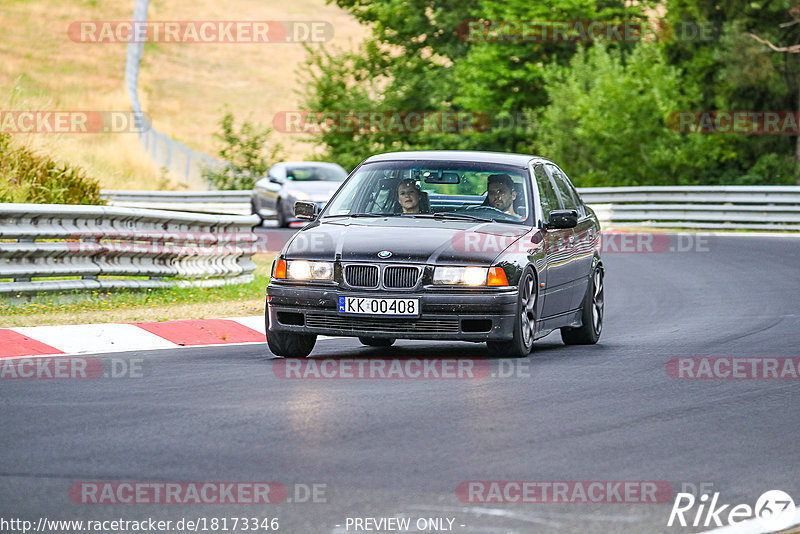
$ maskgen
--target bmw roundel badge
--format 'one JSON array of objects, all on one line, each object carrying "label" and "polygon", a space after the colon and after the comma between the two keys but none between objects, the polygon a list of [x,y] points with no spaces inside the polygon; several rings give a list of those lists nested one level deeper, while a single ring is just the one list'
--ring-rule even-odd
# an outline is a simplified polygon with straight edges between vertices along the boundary
[{"label": "bmw roundel badge", "polygon": [[379,257],[384,259],[392,256],[392,252],[387,250],[382,250],[377,254]]}]

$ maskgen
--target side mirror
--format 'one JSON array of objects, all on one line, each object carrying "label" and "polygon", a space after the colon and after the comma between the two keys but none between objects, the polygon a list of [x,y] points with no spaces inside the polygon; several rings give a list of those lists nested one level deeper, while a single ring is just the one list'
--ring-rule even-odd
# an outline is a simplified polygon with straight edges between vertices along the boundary
[{"label": "side mirror", "polygon": [[272,176],[272,175],[268,177],[270,182],[277,184],[282,184],[283,182],[283,180],[275,176]]},{"label": "side mirror", "polygon": [[568,229],[576,227],[578,222],[578,214],[576,210],[554,210],[550,212],[550,221],[547,225],[547,229]]},{"label": "side mirror", "polygon": [[301,201],[296,201],[294,208],[295,217],[301,220],[315,220],[319,212],[319,209],[317,204],[313,202]]}]

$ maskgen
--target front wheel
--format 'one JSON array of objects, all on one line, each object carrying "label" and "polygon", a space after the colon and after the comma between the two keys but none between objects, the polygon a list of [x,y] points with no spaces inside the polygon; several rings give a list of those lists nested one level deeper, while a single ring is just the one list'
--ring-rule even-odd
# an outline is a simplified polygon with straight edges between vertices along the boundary
[{"label": "front wheel", "polygon": [[315,345],[317,336],[312,334],[301,334],[285,332],[267,332],[267,341],[270,351],[277,356],[288,358],[305,358],[311,353]]},{"label": "front wheel", "polygon": [[289,223],[288,216],[285,211],[285,207],[282,201],[278,200],[276,208],[276,216],[278,227],[285,228],[289,227]]},{"label": "front wheel", "polygon": [[267,308],[265,316],[266,332],[267,343],[270,350],[274,355],[287,358],[305,358],[311,353],[315,345],[317,336],[314,334],[302,334],[287,332],[274,332],[269,330],[269,309]]},{"label": "front wheel", "polygon": [[251,197],[251,213],[258,216],[261,221],[263,222],[263,218],[260,213],[260,210],[258,206],[257,200],[253,197],[252,199]]},{"label": "front wheel", "polygon": [[527,268],[524,272],[520,282],[517,312],[512,341],[487,341],[487,347],[491,356],[496,357],[521,358],[527,356],[532,350],[536,326],[536,303],[538,292],[534,275],[531,269]]},{"label": "front wheel", "polygon": [[585,345],[596,344],[602,332],[604,307],[604,291],[603,282],[604,274],[602,268],[598,267],[594,270],[585,295],[582,310],[582,326],[578,328],[565,327],[561,329],[561,336],[564,343],[571,345]]}]

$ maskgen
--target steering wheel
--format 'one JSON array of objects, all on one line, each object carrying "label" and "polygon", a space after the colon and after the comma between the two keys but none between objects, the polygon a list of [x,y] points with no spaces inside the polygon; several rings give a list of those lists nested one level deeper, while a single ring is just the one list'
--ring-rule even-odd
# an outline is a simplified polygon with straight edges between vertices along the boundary
[{"label": "steering wheel", "polygon": [[511,220],[523,220],[523,218],[516,214],[513,215],[503,211],[493,206],[487,205],[475,205],[464,208],[464,211],[476,211],[481,210],[490,211],[496,212],[503,215]]}]

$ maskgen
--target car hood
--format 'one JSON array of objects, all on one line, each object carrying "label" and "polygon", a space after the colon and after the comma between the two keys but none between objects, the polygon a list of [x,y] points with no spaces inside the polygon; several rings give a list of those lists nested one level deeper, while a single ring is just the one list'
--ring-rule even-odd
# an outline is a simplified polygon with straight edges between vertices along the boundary
[{"label": "car hood", "polygon": [[310,194],[331,194],[338,189],[342,182],[322,181],[297,182],[293,181],[291,182],[287,182],[284,186],[285,191],[290,192],[301,191]]},{"label": "car hood", "polygon": [[[490,265],[499,254],[532,229],[528,227],[508,224],[392,217],[371,219],[343,219],[311,224],[296,234],[287,245],[284,252],[288,259],[305,259],[353,261],[417,263],[459,265]],[[391,251],[391,256],[384,258],[377,256],[380,251]]]}]

